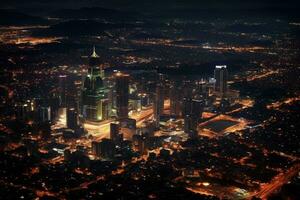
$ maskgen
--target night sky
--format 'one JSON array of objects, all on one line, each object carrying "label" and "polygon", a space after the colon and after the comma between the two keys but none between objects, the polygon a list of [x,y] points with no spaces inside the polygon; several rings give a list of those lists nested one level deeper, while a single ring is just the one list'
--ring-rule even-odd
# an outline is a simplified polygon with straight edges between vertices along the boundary
[{"label": "night sky", "polygon": [[148,10],[152,11],[170,9],[223,9],[227,10],[236,9],[275,9],[282,10],[299,8],[299,1],[291,0],[254,0],[250,1],[230,0],[212,0],[208,1],[196,0],[163,0],[165,1],[157,0],[91,0],[63,0],[65,1],[57,0],[33,0],[29,1],[19,0],[2,0],[0,4],[1,8],[18,9],[42,9],[71,8],[89,7],[100,6],[119,9],[142,10],[146,11]]}]

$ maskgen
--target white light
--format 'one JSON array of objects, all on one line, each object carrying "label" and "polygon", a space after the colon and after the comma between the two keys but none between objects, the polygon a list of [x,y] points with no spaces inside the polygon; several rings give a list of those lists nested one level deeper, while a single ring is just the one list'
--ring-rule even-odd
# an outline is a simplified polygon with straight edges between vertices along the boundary
[{"label": "white light", "polygon": [[218,69],[227,68],[227,66],[225,65],[216,65],[217,70]]},{"label": "white light", "polygon": [[207,182],[203,182],[203,186],[207,187],[208,186],[211,184]]}]

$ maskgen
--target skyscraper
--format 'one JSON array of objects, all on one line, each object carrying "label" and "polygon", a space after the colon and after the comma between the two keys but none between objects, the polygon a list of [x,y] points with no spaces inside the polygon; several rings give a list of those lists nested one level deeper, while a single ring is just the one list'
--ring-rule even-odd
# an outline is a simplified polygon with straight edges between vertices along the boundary
[{"label": "skyscraper", "polygon": [[66,114],[67,118],[67,127],[74,130],[76,129],[78,125],[77,118],[77,113],[75,109],[73,108],[68,108],[67,111],[67,116]]},{"label": "skyscraper", "polygon": [[116,100],[117,114],[118,118],[128,118],[128,109],[129,91],[129,76],[128,74],[124,74],[120,72],[118,72],[115,77],[116,79]]},{"label": "skyscraper", "polygon": [[38,112],[38,121],[43,122],[51,121],[51,110],[50,106],[39,106],[37,110]]},{"label": "skyscraper", "polygon": [[104,86],[103,82],[104,74],[104,70],[102,65],[100,65],[100,61],[99,57],[96,52],[94,46],[92,55],[90,56],[88,73],[84,81],[82,92],[81,110],[83,118],[86,120],[95,121],[99,121],[104,120],[108,118],[108,89]]},{"label": "skyscraper", "polygon": [[170,95],[170,113],[171,115],[180,116],[181,114],[181,100],[182,96],[181,91],[182,88],[174,82],[172,82],[170,86],[170,91],[169,89]]},{"label": "skyscraper", "polygon": [[187,133],[191,136],[193,136],[197,135],[197,128],[199,121],[200,121],[204,106],[204,101],[195,99],[188,98],[184,98],[183,102],[183,106],[184,124],[184,131]]},{"label": "skyscraper", "polygon": [[60,107],[66,107],[67,101],[66,94],[67,88],[66,90],[67,84],[67,76],[65,75],[60,75],[59,78],[59,103]]},{"label": "skyscraper", "polygon": [[119,124],[115,123],[111,123],[110,126],[110,139],[114,141],[116,141],[120,130],[120,128]]},{"label": "skyscraper", "polygon": [[216,66],[214,71],[215,85],[215,91],[220,93],[222,96],[226,95],[227,89],[227,83],[228,75],[227,66],[225,65],[219,65],[221,66]]},{"label": "skyscraper", "polygon": [[164,79],[162,74],[159,74],[159,78],[158,82],[156,86],[154,98],[154,103],[153,107],[154,115],[154,119],[156,123],[156,127],[160,126],[159,125],[160,117],[163,113],[164,109]]},{"label": "skyscraper", "polygon": [[133,149],[141,154],[146,154],[147,152],[146,137],[142,135],[133,135],[133,139],[132,137],[133,143]]},{"label": "skyscraper", "polygon": [[123,135],[124,134],[120,133],[121,129],[121,127],[119,123],[111,123],[110,126],[110,139],[118,146],[120,146],[123,140]]},{"label": "skyscraper", "polygon": [[114,157],[115,153],[115,143],[110,139],[106,139],[106,138],[102,140],[99,145],[100,155],[103,158],[108,159],[112,159]]}]

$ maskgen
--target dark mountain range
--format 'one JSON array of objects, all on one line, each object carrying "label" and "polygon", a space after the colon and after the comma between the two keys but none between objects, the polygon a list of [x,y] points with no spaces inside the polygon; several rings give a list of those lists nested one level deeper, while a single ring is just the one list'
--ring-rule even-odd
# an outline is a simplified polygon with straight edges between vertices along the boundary
[{"label": "dark mountain range", "polygon": [[21,13],[15,10],[1,9],[0,10],[0,25],[3,26],[23,25],[35,25],[39,24],[43,25],[48,23],[49,22],[45,19],[40,17],[33,16],[26,14]]},{"label": "dark mountain range", "polygon": [[109,21],[112,20],[121,20],[119,21],[132,20],[142,16],[138,13],[118,10],[99,7],[82,7],[84,8],[76,9],[62,9],[49,13],[50,16],[53,17],[68,19],[101,19]]},{"label": "dark mountain range", "polygon": [[94,35],[106,35],[105,31],[107,30],[123,28],[133,28],[137,26],[135,24],[123,23],[107,23],[99,22],[92,20],[71,20],[69,21],[61,22],[57,24],[53,25],[46,29],[41,30],[34,32],[34,35],[39,36],[73,36]]}]

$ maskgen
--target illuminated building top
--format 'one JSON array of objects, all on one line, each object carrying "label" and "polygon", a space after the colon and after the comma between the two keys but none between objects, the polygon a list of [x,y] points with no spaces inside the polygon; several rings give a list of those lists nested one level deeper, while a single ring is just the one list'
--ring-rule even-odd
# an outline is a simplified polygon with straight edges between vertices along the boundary
[{"label": "illuminated building top", "polygon": [[95,58],[99,58],[99,57],[96,52],[95,47],[94,45],[93,47],[93,52],[91,56],[91,57]]},{"label": "illuminated building top", "polygon": [[216,65],[216,69],[228,68],[227,67],[226,65]]}]

